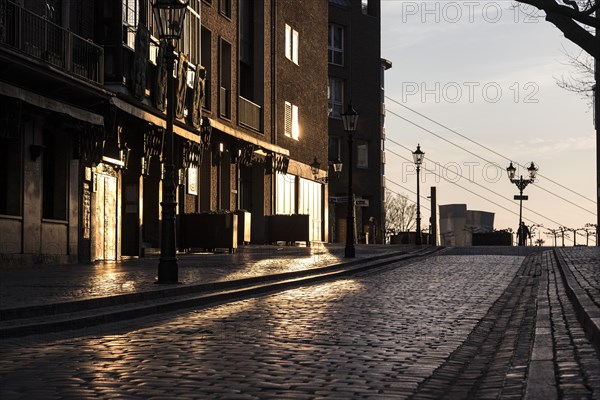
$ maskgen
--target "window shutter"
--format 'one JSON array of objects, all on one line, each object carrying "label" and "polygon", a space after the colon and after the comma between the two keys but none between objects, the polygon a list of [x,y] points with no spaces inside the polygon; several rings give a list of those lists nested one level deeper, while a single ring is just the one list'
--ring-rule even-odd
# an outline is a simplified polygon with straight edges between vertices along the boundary
[{"label": "window shutter", "polygon": [[285,102],[285,109],[284,113],[285,117],[285,122],[284,133],[287,137],[292,135],[292,106],[289,102]]}]

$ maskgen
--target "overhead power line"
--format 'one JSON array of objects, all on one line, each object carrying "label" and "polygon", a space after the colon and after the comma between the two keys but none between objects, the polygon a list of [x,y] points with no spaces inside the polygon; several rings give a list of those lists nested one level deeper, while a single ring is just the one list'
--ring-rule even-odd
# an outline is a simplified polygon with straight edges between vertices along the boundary
[{"label": "overhead power line", "polygon": [[[472,155],[490,164],[502,169],[502,167],[495,163],[459,145],[412,121],[388,109],[385,111],[403,120],[448,143],[455,147]],[[536,185],[539,189],[548,193],[588,213],[595,216],[595,213],[565,198],[557,194],[546,189],[539,185]]]},{"label": "overhead power line", "polygon": [[[446,181],[455,185],[462,189],[495,205],[515,215],[520,215],[512,210],[488,198],[450,180],[434,171],[430,170],[426,168],[421,167],[426,171],[438,176]],[[523,208],[541,217],[546,220],[551,222],[559,226],[564,226],[556,221],[537,212],[526,207]],[[386,149],[386,151],[400,158],[412,163],[413,161],[389,149]],[[532,219],[527,217],[523,217],[523,219],[535,224],[540,224]],[[388,138],[388,140],[402,147],[406,147],[404,146]],[[477,185],[482,187],[487,190],[492,191],[488,188],[486,188],[481,185],[476,183]],[[404,187],[394,182],[392,182],[399,186]],[[407,150],[411,150],[407,148]]]},{"label": "overhead power line", "polygon": [[[417,111],[412,108],[405,105],[393,98],[385,95],[385,98],[400,106],[405,108],[412,112],[433,123],[484,149],[500,157],[512,162],[513,160],[480,143],[464,135],[441,123]],[[596,203],[596,201],[585,196],[559,183],[540,173],[538,173],[539,176],[544,178],[548,181],[553,183],[558,186],[594,204]],[[526,167],[516,162],[521,168],[526,168]],[[562,198],[563,197],[557,196],[558,197]],[[548,193],[555,194],[550,192]]]}]

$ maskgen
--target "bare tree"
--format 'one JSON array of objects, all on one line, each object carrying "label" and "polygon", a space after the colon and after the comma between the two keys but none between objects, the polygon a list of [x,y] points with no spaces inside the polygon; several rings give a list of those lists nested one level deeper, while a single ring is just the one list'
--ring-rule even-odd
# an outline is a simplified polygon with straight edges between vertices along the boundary
[{"label": "bare tree", "polygon": [[572,67],[572,70],[566,78],[563,74],[560,78],[555,78],[557,85],[566,90],[579,94],[582,98],[586,100],[590,107],[593,105],[593,96],[595,80],[594,77],[594,59],[582,50],[576,55],[563,50],[568,60],[566,64]]},{"label": "bare tree", "polygon": [[386,222],[385,221],[386,230],[390,233],[395,234],[399,232],[407,232],[415,229],[416,219],[416,204],[410,203],[407,196],[392,192],[388,190],[385,197],[384,206]]},{"label": "bare tree", "polygon": [[600,49],[597,38],[593,33],[593,29],[600,29],[600,19],[592,15],[600,8],[600,1],[596,0],[595,3],[590,0],[516,0],[520,3],[523,3],[531,5],[545,12],[547,21],[555,25],[558,29],[562,31],[565,37],[577,45],[584,51],[595,59],[600,59]]}]

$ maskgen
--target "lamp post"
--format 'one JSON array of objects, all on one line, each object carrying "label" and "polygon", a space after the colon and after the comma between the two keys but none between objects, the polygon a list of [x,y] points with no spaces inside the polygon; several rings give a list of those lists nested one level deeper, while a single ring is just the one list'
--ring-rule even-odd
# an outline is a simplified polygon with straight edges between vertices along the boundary
[{"label": "lamp post", "polygon": [[529,174],[529,179],[524,179],[522,175],[517,179],[515,178],[516,170],[511,161],[510,164],[506,169],[508,176],[509,180],[517,186],[520,192],[519,196],[514,196],[514,199],[520,201],[519,220],[518,236],[519,240],[518,245],[521,246],[525,246],[526,242],[525,233],[522,218],[522,201],[528,199],[528,196],[523,196],[523,191],[530,183],[534,183],[538,168],[532,161],[530,165],[527,169]]},{"label": "lamp post", "polygon": [[181,37],[188,1],[178,0],[156,0],[153,4],[153,12],[159,31],[159,39],[166,44],[165,53],[167,76],[167,103],[166,126],[166,141],[164,163],[164,174],[162,190],[162,202],[161,249],[158,267],[158,283],[178,283],[178,266],[176,254],[175,224],[176,218],[176,194],[174,156],[173,148],[174,146],[173,127],[175,100],[173,70],[176,57],[175,53],[176,42]]},{"label": "lamp post", "polygon": [[358,119],[360,114],[356,112],[352,106],[351,101],[347,107],[346,112],[341,114],[343,125],[348,137],[348,196],[346,236],[345,255],[346,258],[351,258],[355,257],[355,227],[354,204],[354,196],[352,183],[353,161],[353,135],[356,130]]},{"label": "lamp post", "polygon": [[422,245],[421,228],[420,203],[420,178],[419,180],[420,167],[424,159],[425,153],[421,151],[419,143],[417,149],[412,153],[414,162],[416,166],[417,180],[417,199],[416,222],[416,245]]}]

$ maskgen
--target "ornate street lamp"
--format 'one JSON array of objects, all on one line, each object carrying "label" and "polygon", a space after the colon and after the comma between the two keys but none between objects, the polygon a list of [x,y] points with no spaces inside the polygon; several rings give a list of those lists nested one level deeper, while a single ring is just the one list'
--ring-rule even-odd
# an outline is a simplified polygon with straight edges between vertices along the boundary
[{"label": "ornate street lamp", "polygon": [[420,204],[420,177],[419,179],[420,168],[424,158],[425,153],[421,151],[419,143],[417,149],[412,153],[414,162],[416,166],[417,180],[417,202],[416,225],[416,245],[422,245],[421,227]]},{"label": "ornate street lamp", "polygon": [[182,32],[188,2],[181,0],[156,0],[153,4],[153,12],[159,31],[159,39],[165,42],[166,48],[165,54],[167,74],[167,103],[166,126],[166,142],[164,162],[164,176],[162,188],[162,200],[161,205],[162,211],[161,248],[158,269],[158,283],[178,283],[178,266],[176,252],[175,224],[176,220],[176,194],[174,156],[173,147],[173,123],[174,119],[175,95],[173,75],[174,62],[176,57],[175,52],[176,43]]},{"label": "ornate street lamp", "polygon": [[518,196],[514,195],[514,199],[520,201],[519,221],[518,236],[519,240],[518,245],[523,247],[526,243],[525,232],[523,223],[522,218],[522,200],[528,200],[528,196],[523,196],[523,191],[530,183],[534,183],[537,174],[538,168],[532,161],[530,165],[527,169],[529,175],[529,179],[524,179],[522,175],[517,179],[515,178],[516,174],[516,169],[511,161],[510,164],[506,169],[508,176],[509,180],[517,186],[520,192]]},{"label": "ornate street lamp", "polygon": [[360,114],[356,112],[352,106],[351,101],[347,107],[346,112],[341,114],[343,124],[344,128],[348,135],[348,148],[349,152],[348,159],[348,196],[346,236],[345,255],[346,258],[351,258],[355,257],[355,235],[354,196],[352,182],[353,160],[353,135],[356,130],[359,116]]}]

